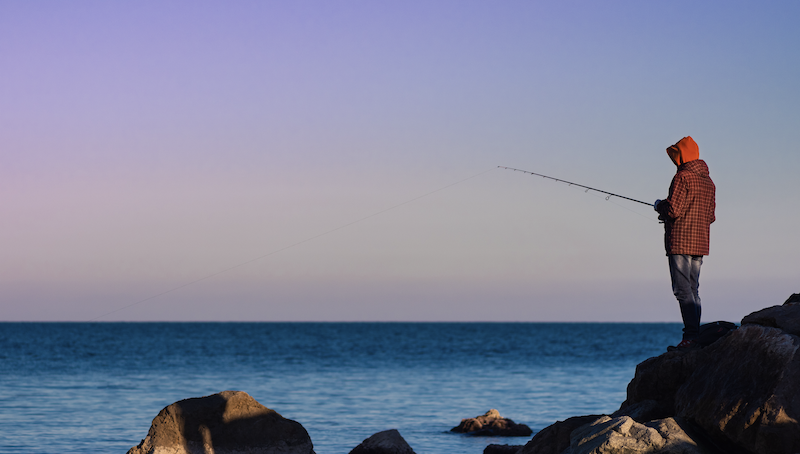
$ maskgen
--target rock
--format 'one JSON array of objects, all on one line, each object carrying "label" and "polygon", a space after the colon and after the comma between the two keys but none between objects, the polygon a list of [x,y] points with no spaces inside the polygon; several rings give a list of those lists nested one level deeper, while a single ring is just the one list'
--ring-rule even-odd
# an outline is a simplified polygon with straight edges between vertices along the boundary
[{"label": "rock", "polygon": [[675,393],[695,371],[698,362],[706,360],[707,354],[706,349],[683,352],[676,351],[663,354],[657,357],[648,359],[636,366],[635,376],[627,386],[627,397],[616,414],[627,414],[633,405],[646,401],[651,401],[655,416],[668,417],[675,415]]},{"label": "rock", "polygon": [[[601,420],[593,416],[589,424],[562,426],[557,423],[540,431],[518,454],[554,454],[651,452],[655,454],[676,453],[693,453],[800,454],[800,328],[800,294],[794,294],[781,306],[775,306],[750,314],[742,320],[742,327],[728,333],[704,349],[684,352],[669,352],[640,363],[628,387],[626,400],[614,414]],[[568,447],[564,443],[564,435],[572,437]]]},{"label": "rock", "polygon": [[520,445],[511,445],[503,444],[505,445],[494,444],[490,444],[484,449],[483,454],[515,454],[524,446]]},{"label": "rock", "polygon": [[667,443],[657,430],[636,422],[632,418],[625,416],[614,418],[604,416],[589,424],[574,430],[571,435],[570,449],[572,454],[592,454],[629,452],[633,453],[644,452],[657,452]]},{"label": "rock", "polygon": [[156,416],[146,437],[139,445],[130,449],[127,454],[314,454],[313,445],[307,432],[299,423],[284,418],[276,412],[262,405],[246,393],[239,391],[225,391],[211,396],[181,400],[166,407]]},{"label": "rock", "polygon": [[517,454],[560,454],[570,446],[570,434],[577,428],[593,422],[605,415],[589,415],[569,418],[563,421],[559,421],[547,427],[535,435]]},{"label": "rock", "polygon": [[483,415],[473,418],[463,419],[458,426],[451,429],[452,432],[465,433],[478,436],[531,436],[532,430],[526,425],[516,423],[510,419],[502,417],[496,409],[492,409]]},{"label": "rock", "polygon": [[349,453],[351,454],[414,454],[414,451],[396,429],[391,429],[374,434],[366,439]]},{"label": "rock", "polygon": [[753,313],[743,318],[742,325],[749,324],[753,324],[770,327],[778,328],[789,334],[800,336],[800,302],[794,302],[794,300],[800,300],[800,294],[793,294],[784,305],[769,307]]},{"label": "rock", "polygon": [[[783,454],[800,452],[800,361],[800,338],[777,328],[746,324],[725,338],[704,350],[706,355],[676,394],[675,401],[677,414],[692,421],[720,443],[733,445],[758,454]],[[784,320],[778,319],[779,324],[784,325]]]},{"label": "rock", "polygon": [[701,441],[696,441],[696,437],[692,437],[686,432],[690,430],[687,423],[682,418],[665,418],[646,423],[643,425],[655,429],[665,441],[665,445],[661,449],[661,454],[711,454],[719,452],[717,449]]},{"label": "rock", "polygon": [[668,408],[654,400],[648,399],[636,403],[622,407],[611,415],[612,418],[623,416],[628,416],[638,422],[642,423],[654,420],[666,418],[674,415],[674,408]]},{"label": "rock", "polygon": [[581,427],[573,431],[569,448],[566,452],[570,454],[607,454],[638,453],[667,454],[711,454],[717,452],[712,448],[699,445],[689,437],[676,419],[670,418],[655,421],[644,424],[639,423],[627,416],[615,418],[605,416],[589,424]]}]

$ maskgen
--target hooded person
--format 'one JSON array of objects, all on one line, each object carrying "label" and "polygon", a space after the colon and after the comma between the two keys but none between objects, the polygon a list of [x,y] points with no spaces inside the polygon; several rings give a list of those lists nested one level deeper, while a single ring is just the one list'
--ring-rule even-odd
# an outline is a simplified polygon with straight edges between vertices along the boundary
[{"label": "hooded person", "polygon": [[659,219],[664,221],[665,232],[664,241],[668,260],[673,292],[679,304],[684,325],[682,341],[676,346],[669,349],[687,350],[700,347],[695,341],[699,334],[701,311],[701,301],[699,295],[699,278],[703,257],[709,254],[710,224],[715,221],[715,186],[709,175],[708,165],[699,158],[699,147],[691,137],[687,136],[668,148],[666,153],[678,168],[669,188],[668,198],[654,202],[654,208],[659,214]]}]

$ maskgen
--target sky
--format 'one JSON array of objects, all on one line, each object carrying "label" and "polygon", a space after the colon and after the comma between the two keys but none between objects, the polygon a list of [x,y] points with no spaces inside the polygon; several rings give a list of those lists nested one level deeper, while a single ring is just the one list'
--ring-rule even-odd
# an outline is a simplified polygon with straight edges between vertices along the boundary
[{"label": "sky", "polygon": [[670,286],[661,225],[653,208],[499,167],[529,170],[646,201],[664,198],[675,170],[664,149],[689,134],[696,140],[717,187],[717,221],[711,227],[711,251],[701,270],[703,321],[734,320],[800,292],[800,187],[796,180],[800,162],[800,6],[799,2],[457,1],[18,2],[0,1],[0,321],[482,321],[679,322],[681,317]]}]

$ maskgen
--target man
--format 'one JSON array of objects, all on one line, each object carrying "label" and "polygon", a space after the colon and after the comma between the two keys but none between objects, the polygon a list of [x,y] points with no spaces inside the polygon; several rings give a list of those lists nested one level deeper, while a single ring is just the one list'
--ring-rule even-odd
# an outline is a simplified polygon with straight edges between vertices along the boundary
[{"label": "man", "polygon": [[709,254],[709,242],[710,224],[715,221],[715,186],[710,177],[708,168],[705,162],[699,159],[699,147],[692,138],[687,136],[665,150],[677,167],[677,171],[670,186],[668,199],[655,201],[654,208],[665,225],[665,246],[669,264],[673,292],[679,303],[684,324],[682,341],[676,346],[677,350],[688,350],[701,347],[694,341],[699,335],[701,312],[701,302],[698,291],[700,270],[704,256]]}]

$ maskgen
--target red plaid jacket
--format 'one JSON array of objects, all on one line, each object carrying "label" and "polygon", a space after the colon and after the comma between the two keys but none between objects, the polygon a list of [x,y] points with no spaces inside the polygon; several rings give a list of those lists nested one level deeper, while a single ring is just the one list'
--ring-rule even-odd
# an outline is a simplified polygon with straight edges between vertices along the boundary
[{"label": "red plaid jacket", "polygon": [[709,175],[708,167],[703,160],[693,160],[679,166],[670,186],[668,198],[660,203],[656,208],[660,215],[658,218],[665,221],[665,248],[667,254],[709,255],[709,248],[710,224],[715,221],[715,186]]}]

